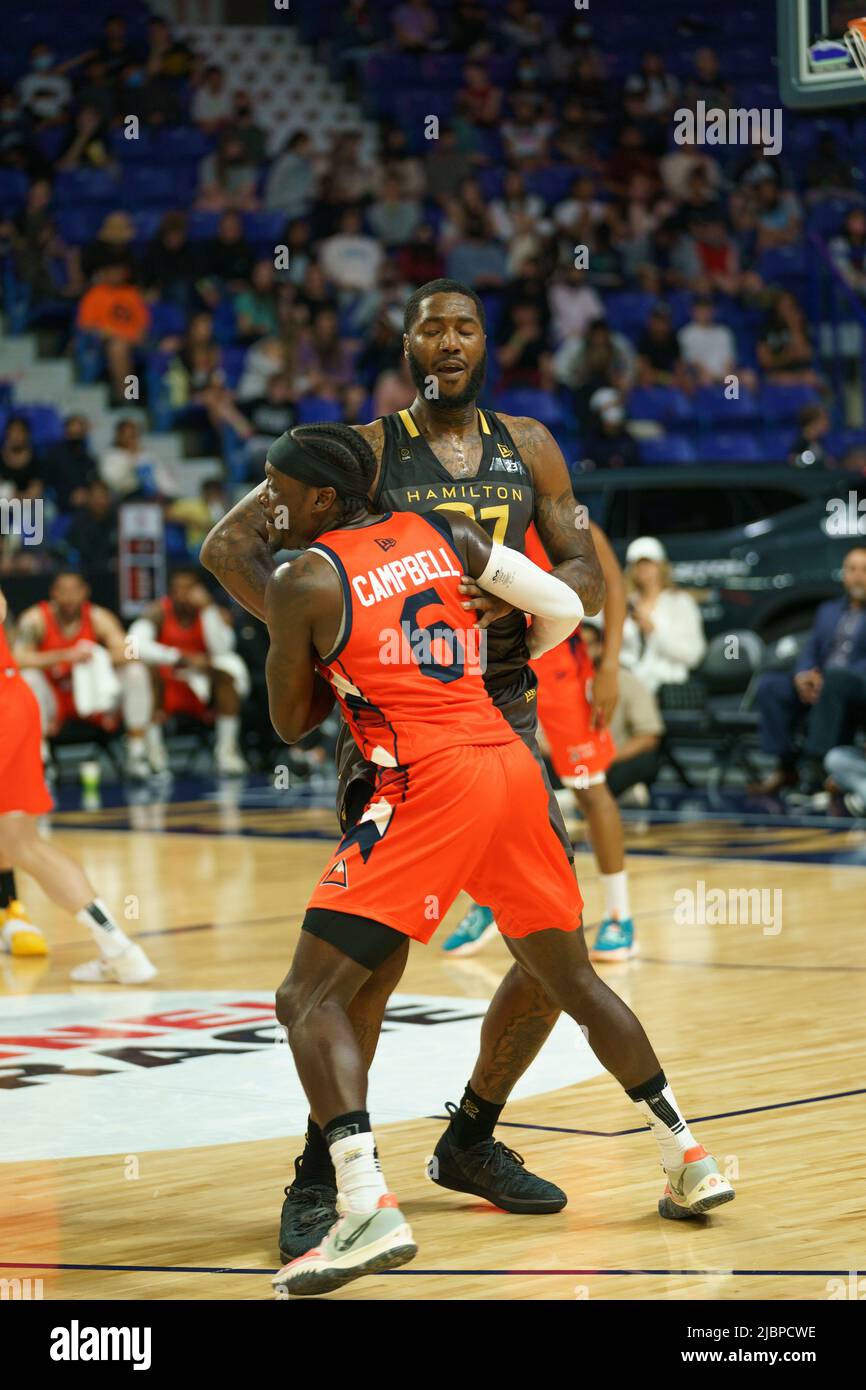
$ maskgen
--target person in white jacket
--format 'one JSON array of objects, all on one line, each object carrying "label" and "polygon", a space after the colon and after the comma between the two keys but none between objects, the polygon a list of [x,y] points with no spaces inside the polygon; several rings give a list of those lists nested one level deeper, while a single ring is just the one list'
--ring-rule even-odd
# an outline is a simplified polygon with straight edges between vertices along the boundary
[{"label": "person in white jacket", "polygon": [[621,660],[654,693],[663,685],[684,683],[703,659],[706,649],[703,622],[698,606],[691,595],[675,587],[665,549],[657,538],[645,536],[633,540],[626,553],[626,577],[629,605],[629,612],[624,625]]},{"label": "person in white jacket", "polygon": [[153,705],[149,712],[146,745],[151,768],[160,773],[168,766],[161,725],[170,714],[185,714],[206,723],[215,722],[216,736],[215,759],[218,773],[227,775],[242,774],[247,768],[239,748],[240,707],[250,690],[249,669],[235,650],[235,636],[226,613],[215,604],[196,570],[179,567],[170,576],[168,595],[130,625],[128,640],[135,658],[152,669],[154,705],[160,711],[155,722]]}]

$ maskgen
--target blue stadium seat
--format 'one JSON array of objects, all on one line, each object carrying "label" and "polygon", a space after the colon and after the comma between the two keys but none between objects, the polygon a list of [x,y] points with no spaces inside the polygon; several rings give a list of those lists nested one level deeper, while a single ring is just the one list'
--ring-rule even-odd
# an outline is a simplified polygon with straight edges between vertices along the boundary
[{"label": "blue stadium seat", "polygon": [[91,204],[70,207],[56,206],[52,215],[61,236],[67,243],[74,245],[82,245],[94,239],[106,216],[117,207],[115,203],[93,203]]},{"label": "blue stadium seat", "polygon": [[167,209],[184,205],[190,201],[194,188],[185,181],[181,172],[182,166],[159,167],[141,164],[132,171],[128,171],[123,181],[123,206],[131,210],[136,210],[143,207],[158,205]]},{"label": "blue stadium seat", "polygon": [[189,216],[188,225],[189,239],[194,240],[207,240],[216,236],[219,219],[219,214],[211,212],[192,211]]},{"label": "blue stadium seat", "polygon": [[657,296],[649,293],[637,291],[622,291],[605,296],[605,315],[611,328],[635,339],[639,337],[653,308],[657,302]]},{"label": "blue stadium seat", "polygon": [[642,462],[649,465],[685,465],[694,463],[697,457],[694,447],[689,440],[680,435],[667,435],[660,438],[639,441],[639,450]]},{"label": "blue stadium seat", "polygon": [[697,390],[692,398],[694,412],[701,424],[709,426],[721,425],[726,428],[736,425],[753,423],[759,416],[759,404],[757,395],[745,389],[741,390],[739,397],[728,399],[725,395],[725,388],[719,384],[715,386],[702,387]]},{"label": "blue stadium seat", "polygon": [[139,208],[134,212],[133,219],[137,241],[141,243],[148,243],[156,236],[165,213],[161,210],[152,208]]},{"label": "blue stadium seat", "polygon": [[236,339],[236,316],[233,302],[230,297],[225,297],[218,303],[213,311],[214,331],[214,336],[217,342],[225,348],[234,344]]},{"label": "blue stadium seat", "polygon": [[584,172],[579,166],[562,165],[549,167],[529,173],[526,177],[526,184],[529,192],[536,194],[544,200],[546,204],[551,205],[564,201],[568,195],[574,180]]},{"label": "blue stadium seat", "polygon": [[260,212],[243,214],[244,227],[247,238],[252,242],[267,243],[271,248],[280,241],[287,220],[284,212]]},{"label": "blue stadium seat", "polygon": [[761,431],[760,444],[764,461],[771,463],[785,463],[794,441],[795,431],[790,428],[767,428]]},{"label": "blue stadium seat", "polygon": [[157,343],[162,339],[170,336],[184,334],[187,322],[187,314],[180,306],[166,301],[156,301],[150,305],[151,316],[150,333],[150,340]]},{"label": "blue stadium seat", "polygon": [[709,433],[701,445],[701,455],[703,459],[716,463],[721,462],[742,463],[762,461],[762,449],[755,437],[751,434],[731,432],[733,433]]},{"label": "blue stadium seat", "polygon": [[801,281],[808,274],[809,268],[808,248],[805,241],[801,240],[790,246],[773,248],[762,253],[758,259],[756,267],[757,272],[765,282],[787,284]]},{"label": "blue stadium seat", "polygon": [[839,461],[850,450],[856,448],[861,449],[866,448],[866,430],[862,429],[844,429],[834,430],[826,436],[824,442],[828,452]]},{"label": "blue stadium seat", "polygon": [[17,171],[0,169],[0,204],[11,213],[17,211],[23,204],[26,197],[29,181],[26,175]]},{"label": "blue stadium seat", "polygon": [[627,413],[630,419],[643,419],[663,422],[684,421],[693,421],[695,417],[694,410],[688,397],[678,389],[665,387],[640,387],[635,389],[628,395],[627,406]]},{"label": "blue stadium seat", "polygon": [[302,424],[332,421],[340,421],[342,417],[342,406],[340,402],[334,400],[310,396],[301,399],[298,403],[298,423]]},{"label": "blue stadium seat", "polygon": [[842,230],[845,217],[851,207],[863,207],[863,197],[852,193],[850,197],[835,197],[823,200],[812,207],[808,216],[808,226],[826,239],[830,239],[839,234]]},{"label": "blue stadium seat", "polygon": [[114,159],[125,165],[159,159],[158,142],[162,139],[141,122],[135,139],[127,138],[123,128],[111,132],[108,142],[110,151]]},{"label": "blue stadium seat", "polygon": [[28,420],[34,444],[38,446],[56,442],[62,438],[63,432],[62,417],[54,406],[45,404],[28,404],[18,406],[17,411]]},{"label": "blue stadium seat", "polygon": [[806,405],[819,403],[820,398],[813,388],[797,385],[784,385],[769,383],[762,385],[760,392],[760,413],[766,422],[789,421],[794,422],[800,409]]},{"label": "blue stadium seat", "polygon": [[236,388],[242,375],[247,351],[246,347],[236,346],[224,346],[221,355],[221,365],[225,375],[227,384],[232,388]]},{"label": "blue stadium seat", "polygon": [[537,419],[548,428],[552,430],[559,428],[563,422],[563,411],[557,398],[550,393],[539,389],[525,388],[501,391],[495,396],[494,410],[521,417],[529,416]]},{"label": "blue stadium seat", "polygon": [[54,195],[57,205],[61,204],[65,206],[94,203],[117,203],[121,193],[121,182],[104,169],[76,169],[58,172],[54,184]]},{"label": "blue stadium seat", "polygon": [[191,125],[170,127],[160,132],[160,157],[164,162],[185,161],[200,161],[214,148],[215,140],[208,136],[197,127]]}]

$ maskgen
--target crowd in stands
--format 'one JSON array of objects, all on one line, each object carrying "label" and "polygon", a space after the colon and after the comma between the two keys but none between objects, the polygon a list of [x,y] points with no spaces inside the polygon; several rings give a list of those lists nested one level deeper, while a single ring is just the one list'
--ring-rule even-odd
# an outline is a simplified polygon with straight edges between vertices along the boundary
[{"label": "crowd in stands", "polygon": [[[808,309],[808,227],[817,215],[833,264],[855,297],[866,287],[866,209],[859,194],[856,140],[815,125],[791,155],[765,156],[760,148],[677,145],[671,135],[675,110],[751,97],[753,79],[731,80],[711,46],[692,48],[673,73],[663,52],[645,51],[628,73],[597,45],[586,15],[559,17],[524,0],[512,0],[496,13],[477,3],[456,4],[447,15],[421,0],[390,7],[351,0],[318,46],[333,72],[359,92],[376,127],[376,156],[363,130],[295,131],[275,146],[259,123],[251,96],[154,16],[141,37],[115,16],[89,49],[61,59],[47,41],[34,43],[27,65],[1,97],[0,178],[13,210],[1,227],[8,315],[14,300],[29,325],[52,324],[84,380],[105,379],[115,406],[144,405],[156,430],[183,428],[198,453],[218,457],[230,488],[256,478],[268,440],[297,419],[364,420],[409,404],[413,389],[401,353],[401,304],[415,285],[442,272],[472,284],[484,297],[489,319],[488,403],[540,416],[555,430],[572,468],[610,468],[657,462],[736,460],[861,468],[863,459],[833,411]],[[172,503],[178,491],[170,466],[142,450],[134,423],[124,421],[103,458],[88,454],[80,420],[41,419],[35,432],[11,400],[3,407],[0,487],[50,498],[63,518],[97,476],[117,499],[144,494]],[[447,64],[440,125],[432,140],[388,103],[379,79],[402,71],[404,89],[436,61]],[[718,398],[735,376],[739,436],[725,436],[723,408],[712,414],[715,438],[705,430],[707,392]],[[760,394],[766,386],[788,388],[768,416]],[[70,487],[71,442],[87,471]]]},{"label": "crowd in stands", "polygon": [[[302,35],[363,114],[356,128],[271,130],[235,76],[156,16],[114,15],[79,49],[43,33],[0,91],[0,250],[6,331],[32,331],[73,361],[80,382],[105,381],[114,411],[111,440],[94,443],[95,421],[21,398],[12,379],[0,382],[0,496],[44,502],[47,540],[38,552],[0,539],[0,572],[112,564],[119,503],[146,497],[163,505],[173,558],[193,560],[211,523],[256,479],[271,439],[298,421],[325,419],[362,422],[407,406],[415,392],[402,355],[402,305],[415,286],[444,273],[473,285],[486,303],[489,359],[484,405],[539,418],[553,430],[573,472],[672,463],[696,466],[727,461],[866,471],[866,449],[846,424],[819,351],[820,294],[815,269],[823,256],[855,308],[866,296],[866,241],[862,123],[856,114],[799,123],[787,113],[784,149],[676,144],[673,115],[687,108],[778,103],[768,41],[735,48],[734,16],[719,21],[715,46],[699,35],[643,52],[640,25],[615,44],[613,18],[522,0],[505,3],[348,0],[328,8]],[[213,474],[191,494],[159,438],[181,430],[187,454],[214,458]]]}]

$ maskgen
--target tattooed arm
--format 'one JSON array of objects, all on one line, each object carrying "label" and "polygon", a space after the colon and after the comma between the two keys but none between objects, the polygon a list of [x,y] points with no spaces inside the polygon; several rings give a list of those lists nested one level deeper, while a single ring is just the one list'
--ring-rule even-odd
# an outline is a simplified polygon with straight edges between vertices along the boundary
[{"label": "tattooed arm", "polygon": [[586,510],[576,503],[564,458],[550,432],[538,421],[531,418],[504,417],[521,456],[531,472],[535,495],[535,525],[554,567],[552,572],[579,595],[587,615],[599,613],[605,600],[605,582],[596,552]]},{"label": "tattooed arm", "polygon": [[219,581],[227,592],[252,615],[265,622],[265,589],[276,568],[274,553],[279,547],[279,537],[270,535],[260,501],[261,483],[251,491],[218,521],[206,538],[200,552],[200,561]]}]

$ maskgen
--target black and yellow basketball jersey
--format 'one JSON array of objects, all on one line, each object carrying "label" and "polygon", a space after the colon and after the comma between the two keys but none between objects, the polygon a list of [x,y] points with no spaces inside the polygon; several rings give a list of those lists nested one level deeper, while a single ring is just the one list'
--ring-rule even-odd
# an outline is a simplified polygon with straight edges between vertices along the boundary
[{"label": "black and yellow basketball jersey", "polygon": [[[383,418],[384,440],[380,472],[373,504],[380,511],[458,511],[475,519],[494,541],[523,552],[525,535],[534,515],[534,499],[531,475],[504,424],[492,411],[477,411],[483,449],[480,466],[475,477],[458,480],[451,477],[420,432],[409,410],[403,410]],[[489,692],[500,704],[535,686],[535,677],[527,665],[526,623],[522,613],[514,612],[488,628],[486,682]]]}]

